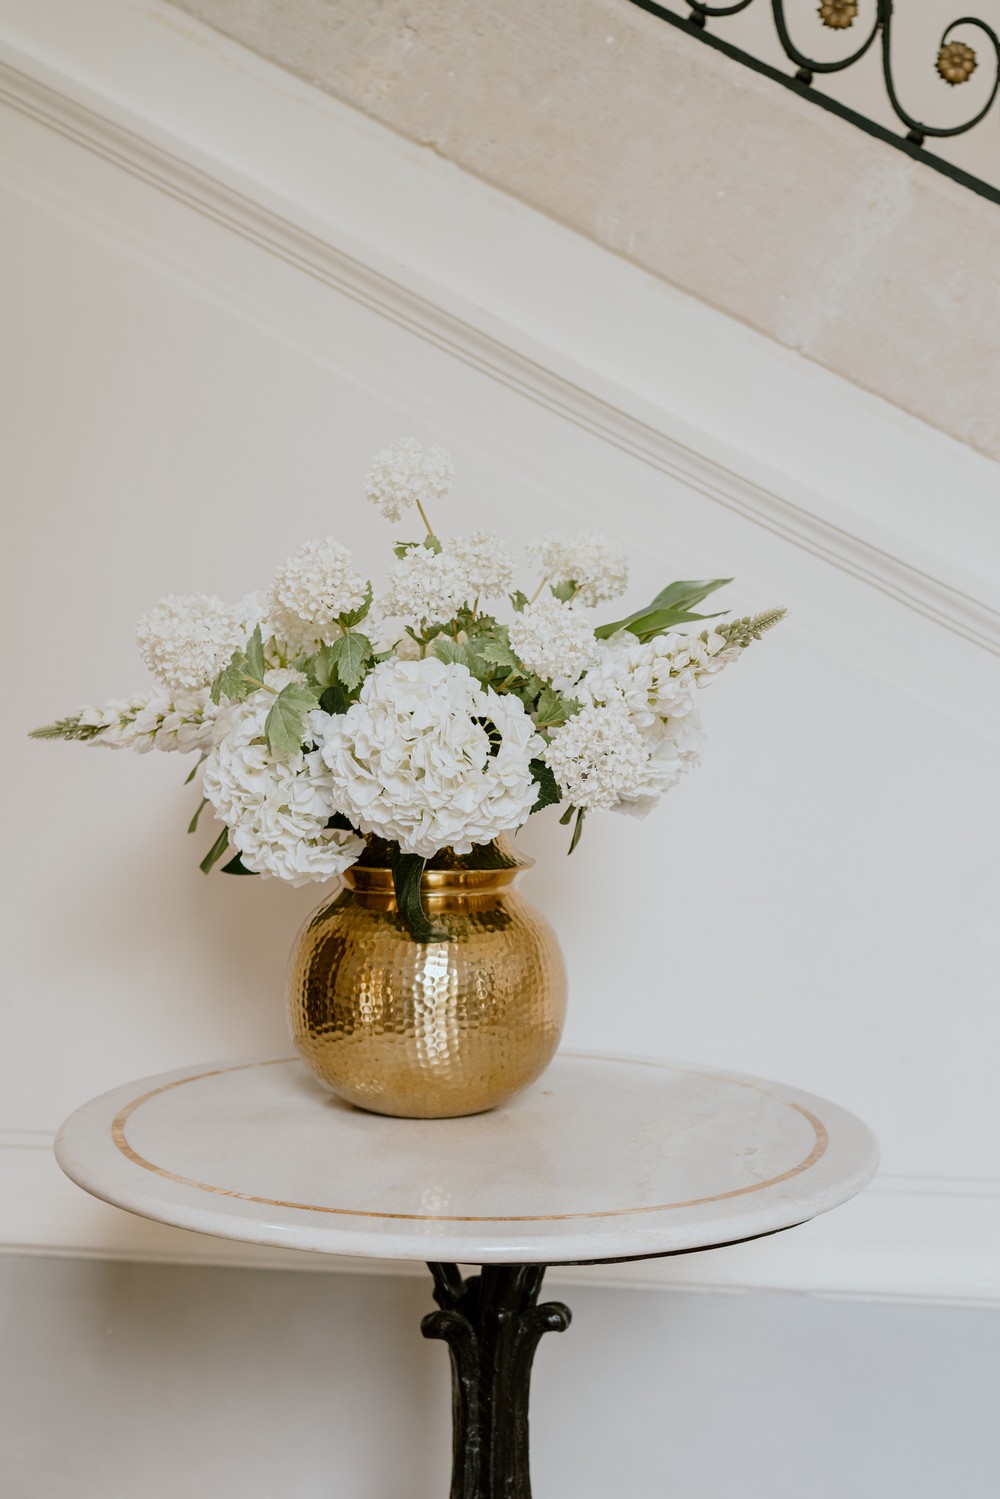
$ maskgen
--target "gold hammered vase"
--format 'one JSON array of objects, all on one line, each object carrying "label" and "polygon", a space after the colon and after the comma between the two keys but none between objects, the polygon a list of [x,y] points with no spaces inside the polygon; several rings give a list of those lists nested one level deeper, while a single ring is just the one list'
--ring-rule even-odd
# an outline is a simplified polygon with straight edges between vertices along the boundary
[{"label": "gold hammered vase", "polygon": [[450,939],[420,944],[411,937],[398,914],[390,868],[361,861],[344,873],[343,888],[308,919],[293,950],[289,980],[289,1013],[294,1044],[314,1075],[339,1097],[366,1110],[400,1117],[441,1118],[478,1113],[495,1107],[540,1076],[557,1049],[565,1016],[566,976],[558,941],[548,922],[512,888],[519,871],[531,864],[500,841],[463,858],[443,849],[425,868],[420,888],[427,915]]}]

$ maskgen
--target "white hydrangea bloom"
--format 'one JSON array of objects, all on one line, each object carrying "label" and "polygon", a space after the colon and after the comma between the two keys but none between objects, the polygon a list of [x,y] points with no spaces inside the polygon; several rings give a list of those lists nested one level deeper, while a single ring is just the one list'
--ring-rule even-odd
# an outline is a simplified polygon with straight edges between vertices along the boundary
[{"label": "white hydrangea bloom", "polygon": [[550,533],[530,544],[525,550],[530,562],[537,567],[550,584],[573,582],[578,586],[575,601],[587,606],[594,606],[623,594],[628,584],[628,562],[625,552],[608,538],[594,533],[583,533],[570,537]]},{"label": "white hydrangea bloom", "polygon": [[351,552],[331,537],[305,542],[277,571],[267,605],[268,623],[273,634],[288,644],[294,652],[313,649],[318,644],[331,644],[342,633],[337,617],[359,608],[366,595],[366,579],[352,567]]},{"label": "white hydrangea bloom", "polygon": [[467,583],[468,592],[472,599],[502,596],[510,591],[513,584],[514,568],[510,554],[500,537],[494,533],[476,532],[464,537],[456,537],[444,542],[444,553],[454,559],[462,569]]},{"label": "white hydrangea bloom", "polygon": [[562,679],[575,680],[595,655],[597,643],[592,626],[586,613],[575,605],[562,602],[548,592],[514,616],[509,628],[509,639],[514,652],[526,669],[544,679]]},{"label": "white hydrangea bloom", "polygon": [[416,546],[408,549],[391,567],[386,592],[378,601],[382,618],[392,617],[419,630],[422,626],[441,623],[474,601],[470,594],[470,580],[464,568],[455,557],[444,551],[437,553],[423,546]]},{"label": "white hydrangea bloom", "polygon": [[195,690],[209,685],[242,642],[243,636],[236,612],[216,596],[187,596],[167,595],[141,619],[137,628],[137,640],[143,660],[160,682],[172,691]]},{"label": "white hydrangea bloom", "polygon": [[649,770],[649,749],[622,705],[587,705],[554,732],[542,756],[555,776],[564,797],[570,804],[584,810],[615,808],[623,799],[641,796]]},{"label": "white hydrangea bloom", "polygon": [[335,801],[361,830],[398,843],[403,851],[427,858],[448,845],[460,854],[524,823],[538,795],[529,764],[545,746],[519,699],[483,688],[462,664],[445,664],[433,657],[417,661],[389,660],[378,665],[367,678],[358,700],[345,714],[328,719],[322,753],[332,772]]},{"label": "white hydrangea bloom", "polygon": [[197,692],[176,694],[172,697],[143,695],[124,699],[113,699],[102,707],[85,707],[79,713],[80,726],[95,728],[99,731],[86,743],[109,748],[129,748],[142,753],[154,748],[167,752],[207,751],[212,742],[214,721],[219,711],[209,698],[207,688]]},{"label": "white hydrangea bloom", "polygon": [[[231,705],[225,713],[225,729],[205,763],[204,794],[229,831],[230,842],[248,868],[261,875],[278,877],[294,885],[332,878],[354,863],[364,848],[364,840],[354,832],[326,827],[335,807],[332,792],[332,779],[317,749],[279,758],[270,755],[263,728],[274,696],[259,690],[243,703]],[[322,732],[328,715],[317,713],[311,716],[310,730],[318,737]]]},{"label": "white hydrangea bloom", "polygon": [[450,455],[442,446],[434,445],[427,451],[414,438],[403,438],[377,453],[372,462],[366,485],[366,497],[378,507],[385,518],[395,523],[401,519],[405,511],[415,504],[427,507],[447,496],[453,483],[454,471]]}]

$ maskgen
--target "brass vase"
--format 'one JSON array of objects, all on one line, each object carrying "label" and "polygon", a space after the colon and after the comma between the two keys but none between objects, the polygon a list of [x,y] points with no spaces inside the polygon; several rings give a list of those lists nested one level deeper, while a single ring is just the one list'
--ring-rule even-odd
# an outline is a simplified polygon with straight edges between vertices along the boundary
[{"label": "brass vase", "polygon": [[390,868],[369,853],[343,875],[343,888],[308,919],[293,950],[289,980],[289,1012],[294,1044],[314,1075],[339,1097],[369,1111],[402,1117],[441,1118],[473,1114],[495,1107],[540,1076],[556,1051],[565,1015],[566,977],[558,942],[548,922],[511,888],[519,872],[532,864],[500,841],[462,857],[443,849],[425,868],[420,887],[427,916],[449,939],[420,944],[410,936],[398,913]]}]

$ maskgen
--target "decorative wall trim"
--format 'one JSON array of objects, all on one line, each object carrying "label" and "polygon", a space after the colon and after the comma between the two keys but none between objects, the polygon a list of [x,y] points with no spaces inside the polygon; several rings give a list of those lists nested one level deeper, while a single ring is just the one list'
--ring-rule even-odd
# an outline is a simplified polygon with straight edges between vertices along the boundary
[{"label": "decorative wall trim", "polygon": [[666,430],[665,414],[597,371],[571,364],[560,352],[533,346],[513,328],[497,330],[495,320],[470,305],[458,313],[358,258],[331,237],[323,238],[275,207],[260,202],[178,153],[184,144],[174,140],[171,149],[49,86],[28,72],[0,61],[0,100],[245,239],[465,363],[727,509],[738,514],[994,655],[1000,656],[1000,611],[982,600],[696,450]]},{"label": "decorative wall trim", "polygon": [[[703,1255],[618,1265],[553,1270],[552,1280],[618,1287],[726,1291],[780,1290],[865,1299],[1000,1307],[1000,1181],[883,1175],[851,1203],[788,1234]],[[353,1273],[423,1274],[423,1267],[403,1262],[359,1260],[278,1250],[199,1235],[141,1219],[91,1199],[61,1175],[52,1153],[52,1134],[40,1131],[0,1131],[0,1253],[28,1254]]]}]

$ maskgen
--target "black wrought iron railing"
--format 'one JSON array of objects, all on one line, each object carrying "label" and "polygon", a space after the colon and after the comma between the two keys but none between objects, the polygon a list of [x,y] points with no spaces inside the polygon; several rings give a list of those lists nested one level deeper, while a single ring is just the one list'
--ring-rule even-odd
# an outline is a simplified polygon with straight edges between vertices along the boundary
[{"label": "black wrought iron railing", "polygon": [[[874,15],[859,41],[841,58],[811,56],[803,39],[810,23],[843,35],[860,22],[860,0],[820,0],[816,8],[800,6],[795,21],[790,23],[783,0],[740,0],[714,5],[689,0],[675,10],[650,0],[629,0],[633,4],[901,150],[995,202],[1000,203],[1000,187],[928,149],[927,141],[963,136],[980,125],[993,130],[1000,124],[1000,36],[986,21],[969,15],[955,19],[943,31],[933,65],[939,80],[953,89],[968,84],[974,73],[985,66],[990,82],[986,100],[958,122],[936,123],[918,118],[903,104],[894,69],[894,30],[912,22],[916,6],[909,6],[909,17],[894,11],[893,0],[873,0]],[[881,54],[881,81],[887,103],[899,126],[892,128],[856,110],[817,86],[815,82],[852,68],[874,50]],[[725,34],[725,22],[752,7],[770,6],[776,39],[791,67],[786,71],[735,45]],[[1000,131],[996,137],[997,170],[1000,174]]]}]

